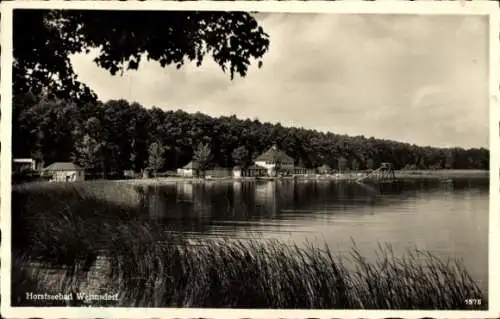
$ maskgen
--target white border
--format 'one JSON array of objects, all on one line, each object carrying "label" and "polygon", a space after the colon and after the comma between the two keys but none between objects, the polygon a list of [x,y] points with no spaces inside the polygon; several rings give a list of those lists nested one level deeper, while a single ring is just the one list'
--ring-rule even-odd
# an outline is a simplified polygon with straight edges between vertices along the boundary
[{"label": "white border", "polygon": [[[500,68],[498,49],[499,35],[499,7],[496,1],[411,2],[393,1],[368,2],[356,1],[343,2],[245,1],[228,2],[224,1],[191,1],[187,2],[153,1],[140,2],[90,1],[25,1],[21,2],[1,2],[1,25],[2,52],[1,59],[1,120],[0,133],[2,146],[0,172],[2,179],[0,186],[1,204],[1,216],[0,223],[2,231],[1,264],[1,313],[4,318],[28,318],[32,317],[55,318],[133,318],[167,317],[178,318],[211,317],[256,318],[285,317],[303,318],[310,317],[330,318],[334,317],[349,318],[382,318],[393,317],[416,318],[428,317],[439,318],[483,318],[500,316],[500,280],[498,258],[500,250],[497,245],[500,222],[499,214],[500,172],[499,100]],[[225,10],[272,12],[298,12],[405,14],[443,14],[466,15],[474,14],[489,15],[490,19],[490,152],[490,208],[489,241],[489,311],[398,311],[376,310],[269,310],[245,309],[241,310],[229,309],[150,308],[72,308],[66,307],[54,308],[10,307],[10,241],[11,175],[11,128],[12,112],[11,107],[12,91],[12,13],[13,8],[78,9],[123,10]]]}]

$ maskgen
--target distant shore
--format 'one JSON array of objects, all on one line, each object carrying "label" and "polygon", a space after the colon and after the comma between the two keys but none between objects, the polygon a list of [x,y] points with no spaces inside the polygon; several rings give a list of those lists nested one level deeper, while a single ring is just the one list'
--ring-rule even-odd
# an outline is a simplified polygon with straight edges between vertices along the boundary
[{"label": "distant shore", "polygon": [[461,169],[453,170],[455,169],[447,170],[444,169],[440,170],[399,170],[395,171],[396,178],[404,179],[419,178],[437,179],[454,178],[489,178],[489,170],[479,170],[473,169],[469,170],[465,169],[459,170]]},{"label": "distant shore", "polygon": [[[128,179],[110,180],[87,180],[76,183],[110,183],[125,184],[143,186],[165,185],[179,183],[190,183],[194,184],[205,183],[217,183],[241,181],[272,181],[276,180],[281,181],[353,181],[362,178],[369,173],[365,171],[353,172],[327,174],[311,174],[277,177],[270,177],[266,176],[260,177],[244,177],[238,178],[230,176],[226,177],[209,177],[205,178],[181,176],[175,176]],[[443,180],[452,179],[485,179],[489,177],[489,170],[464,169],[462,170],[443,170],[394,170],[396,180],[427,179]],[[54,184],[44,181],[35,181],[21,184],[24,185],[29,184],[33,186],[39,184],[45,185]],[[57,185],[62,183],[53,183]]]},{"label": "distant shore", "polygon": [[[233,177],[211,178],[183,177],[179,176],[163,177],[143,179],[116,180],[112,182],[120,183],[128,183],[136,185],[148,185],[169,184],[181,182],[198,183],[234,181],[245,181],[300,180],[298,181],[307,180],[354,180],[358,177],[366,176],[366,172],[349,172],[351,173],[325,175],[317,174],[299,175],[274,178],[275,177],[249,177],[237,178]],[[489,178],[489,170],[446,170],[396,170],[395,175],[396,179],[440,179],[463,178]]]}]

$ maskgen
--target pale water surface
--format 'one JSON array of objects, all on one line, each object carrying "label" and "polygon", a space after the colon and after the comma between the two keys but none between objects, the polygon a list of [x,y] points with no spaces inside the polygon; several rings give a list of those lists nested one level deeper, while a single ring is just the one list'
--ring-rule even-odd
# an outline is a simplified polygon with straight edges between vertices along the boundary
[{"label": "pale water surface", "polygon": [[331,250],[340,254],[346,254],[355,242],[360,252],[369,258],[374,258],[379,243],[390,243],[396,254],[401,254],[409,248],[425,249],[445,258],[449,257],[462,259],[467,269],[486,293],[488,286],[488,230],[489,180],[470,180],[462,179],[444,182],[425,180],[402,181],[398,183],[374,185],[328,181],[210,182],[202,184],[181,183],[159,187],[151,187],[146,190],[146,218],[152,219],[187,237],[204,238],[272,238],[302,245],[308,241],[321,246],[327,243]]}]

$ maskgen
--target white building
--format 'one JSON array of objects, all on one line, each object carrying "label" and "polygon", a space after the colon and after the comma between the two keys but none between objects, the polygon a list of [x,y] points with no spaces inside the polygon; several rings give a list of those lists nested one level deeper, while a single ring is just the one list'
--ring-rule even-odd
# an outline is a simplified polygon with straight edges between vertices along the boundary
[{"label": "white building", "polygon": [[183,167],[178,169],[177,172],[179,175],[189,177],[194,177],[198,176],[200,172],[200,168],[198,164],[196,162],[192,161]]},{"label": "white building", "polygon": [[46,174],[52,175],[51,181],[66,182],[70,182],[81,181],[85,180],[85,172],[83,168],[75,164],[68,162],[56,162],[46,167],[43,171]]},{"label": "white building", "polygon": [[37,169],[36,161],[34,159],[30,158],[14,158],[13,161],[12,166],[12,170],[13,172],[32,171],[36,171]]},{"label": "white building", "polygon": [[274,145],[269,149],[265,152],[256,158],[254,162],[258,166],[265,167],[268,171],[268,175],[273,175],[273,171],[277,168],[284,171],[294,170],[294,159],[289,156],[280,150]]}]

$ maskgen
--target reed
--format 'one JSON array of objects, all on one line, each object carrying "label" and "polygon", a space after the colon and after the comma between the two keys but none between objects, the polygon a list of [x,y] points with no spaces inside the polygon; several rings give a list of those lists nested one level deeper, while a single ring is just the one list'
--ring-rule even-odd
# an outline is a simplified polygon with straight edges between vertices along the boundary
[{"label": "reed", "polygon": [[[75,195],[76,191],[63,187],[46,191],[23,189],[14,190],[13,195],[19,201],[23,195],[29,195],[17,204],[18,218],[13,220],[13,242],[14,254],[12,260],[12,300],[19,305],[30,305],[22,299],[25,293],[31,291],[58,291],[119,292],[119,300],[109,305],[131,307],[187,307],[367,309],[469,309],[464,300],[471,298],[482,299],[481,309],[487,309],[487,298],[459,261],[442,260],[428,252],[412,249],[402,256],[394,253],[389,245],[379,245],[376,261],[364,258],[354,245],[350,257],[335,256],[328,247],[309,245],[302,247],[272,240],[184,240],[160,225],[137,218],[137,204],[124,200],[108,201],[109,193],[100,198],[100,190],[86,190]],[[58,202],[55,208],[49,204]]]},{"label": "reed", "polygon": [[415,250],[402,257],[396,257],[389,246],[381,246],[378,261],[368,262],[354,247],[351,258],[345,260],[333,255],[330,249],[311,246],[301,248],[276,241],[196,241],[192,246],[155,244],[135,246],[130,242],[121,250],[116,249],[112,259],[112,268],[117,270],[112,277],[118,285],[123,303],[144,307],[187,307],[279,308],[354,309],[466,309],[465,300],[469,298],[478,298],[486,301],[485,297],[460,263],[444,261],[427,252]]},{"label": "reed", "polygon": [[[464,300],[470,298],[487,299],[460,263],[443,261],[427,252],[410,250],[406,256],[397,257],[392,254],[389,246],[381,250],[380,259],[375,262],[366,261],[353,247],[352,257],[347,260],[334,256],[328,248],[309,247],[303,248],[275,241],[229,241],[213,240],[192,242],[188,245],[163,240],[158,241],[160,236],[151,236],[149,227],[136,225],[136,227],[122,228],[113,234],[106,261],[108,272],[101,269],[80,269],[80,273],[71,271],[69,266],[52,277],[42,272],[34,272],[25,260],[15,267],[22,270],[15,282],[17,294],[32,290],[34,283],[42,291],[46,291],[57,282],[59,291],[71,291],[75,288],[85,292],[98,281],[101,286],[93,290],[120,292],[120,300],[113,306],[144,307],[204,307],[263,308],[367,309],[467,309]],[[81,278],[74,287],[75,279],[66,278]],[[27,278],[27,267],[32,270]],[[354,262],[354,267],[346,265]],[[94,276],[93,282],[87,278]]]}]

